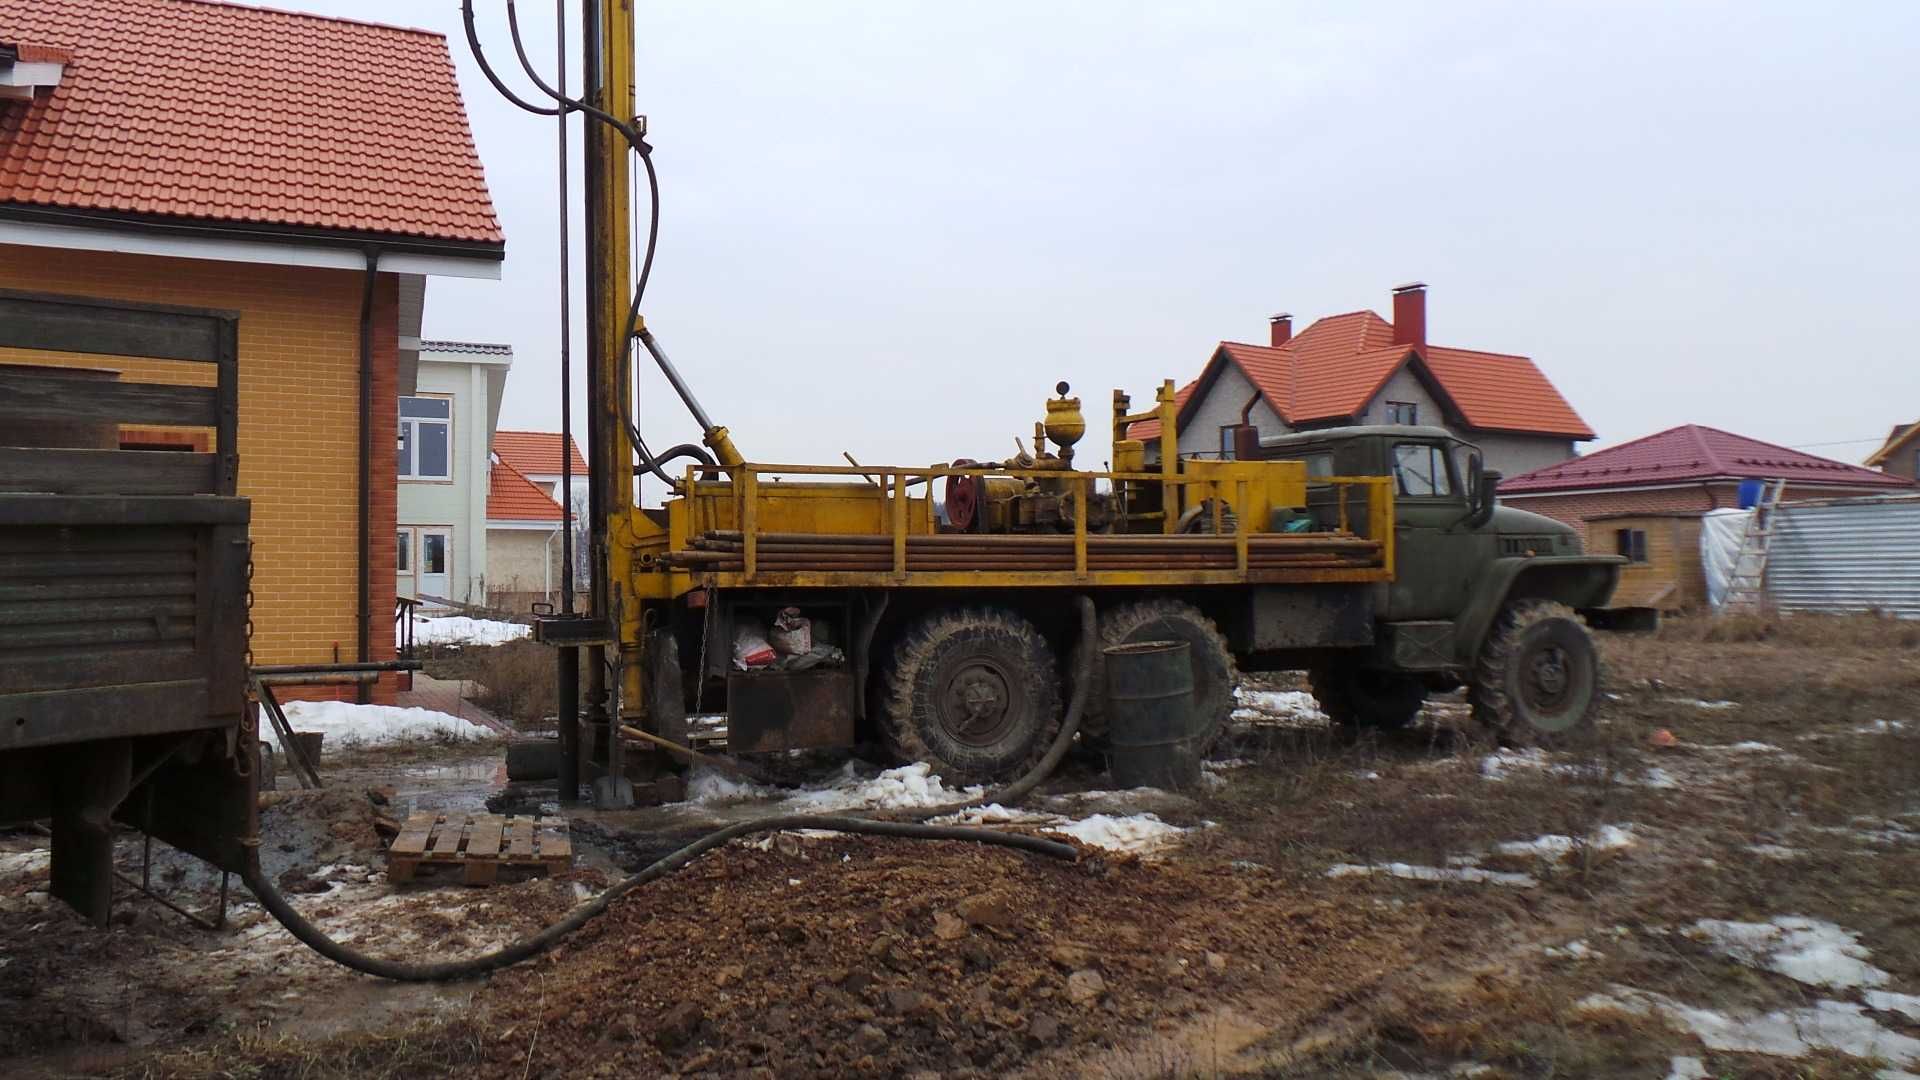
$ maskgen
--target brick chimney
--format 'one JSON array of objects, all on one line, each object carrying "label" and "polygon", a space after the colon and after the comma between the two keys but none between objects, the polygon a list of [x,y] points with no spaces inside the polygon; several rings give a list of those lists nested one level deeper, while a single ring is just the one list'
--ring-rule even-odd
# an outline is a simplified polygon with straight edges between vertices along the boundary
[{"label": "brick chimney", "polygon": [[1426,342],[1426,284],[1419,282],[1413,282],[1395,287],[1392,291],[1393,299],[1393,344],[1424,346]]},{"label": "brick chimney", "polygon": [[1292,334],[1292,328],[1291,324],[1292,316],[1288,313],[1281,313],[1270,316],[1270,346],[1279,347],[1289,342]]}]

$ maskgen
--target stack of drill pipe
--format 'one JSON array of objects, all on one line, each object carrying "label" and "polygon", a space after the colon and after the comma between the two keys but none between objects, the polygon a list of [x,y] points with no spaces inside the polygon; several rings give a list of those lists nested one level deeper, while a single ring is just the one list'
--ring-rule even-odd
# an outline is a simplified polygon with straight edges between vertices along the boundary
[{"label": "stack of drill pipe", "polygon": [[[908,536],[906,568],[910,571],[1001,570],[1074,570],[1074,538],[1067,534],[934,534]],[[1088,570],[1232,570],[1238,567],[1235,537],[1218,535],[1184,535],[1090,534],[1087,538]],[[893,539],[889,535],[761,534],[756,545],[756,569],[771,571],[885,572],[893,570]],[[1379,543],[1345,534],[1256,534],[1248,538],[1249,570],[1363,568],[1378,565]],[[741,572],[744,568],[744,541],[739,531],[709,531],[691,541],[692,550],[671,553],[664,558],[670,564],[708,572]]]}]

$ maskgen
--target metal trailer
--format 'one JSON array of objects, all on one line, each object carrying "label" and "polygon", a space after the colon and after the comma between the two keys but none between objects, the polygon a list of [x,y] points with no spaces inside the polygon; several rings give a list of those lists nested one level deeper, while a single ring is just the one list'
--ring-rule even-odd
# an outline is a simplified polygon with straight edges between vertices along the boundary
[{"label": "metal trailer", "polygon": [[[214,368],[214,386],[124,382],[99,358],[75,366],[7,365],[0,372],[0,439],[13,444],[0,448],[0,823],[52,819],[51,892],[99,924],[108,920],[114,895],[113,824],[128,824],[232,873],[243,870],[255,831],[256,743],[246,697],[250,503],[237,495],[238,316],[229,312],[0,291],[0,347],[85,357],[141,358]],[[120,423],[198,428],[213,433],[210,453],[118,449]]]}]

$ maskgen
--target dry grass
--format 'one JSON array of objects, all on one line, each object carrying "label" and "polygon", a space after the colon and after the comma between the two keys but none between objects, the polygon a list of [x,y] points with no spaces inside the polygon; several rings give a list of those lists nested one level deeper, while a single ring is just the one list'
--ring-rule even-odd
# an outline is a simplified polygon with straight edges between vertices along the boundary
[{"label": "dry grass", "polygon": [[300,1040],[256,1031],[237,1032],[213,1044],[157,1054],[119,1071],[105,1074],[119,1080],[239,1080],[261,1078],[312,1080],[391,1080],[420,1077],[470,1075],[482,1064],[488,1040],[507,1036],[464,1018],[442,1021],[424,1021],[393,1030],[355,1033],[317,1041]]},{"label": "dry grass", "polygon": [[475,700],[479,705],[523,731],[551,730],[557,710],[557,684],[556,655],[553,648],[523,639],[494,646],[468,646],[455,650],[446,650],[425,662],[427,672],[437,678],[470,680],[479,683],[484,690]]},{"label": "dry grass", "polygon": [[1665,642],[1714,643],[1767,642],[1778,644],[1823,648],[1885,648],[1908,649],[1920,647],[1920,621],[1865,614],[1847,616],[1766,613],[1684,617],[1665,620],[1654,638]]}]

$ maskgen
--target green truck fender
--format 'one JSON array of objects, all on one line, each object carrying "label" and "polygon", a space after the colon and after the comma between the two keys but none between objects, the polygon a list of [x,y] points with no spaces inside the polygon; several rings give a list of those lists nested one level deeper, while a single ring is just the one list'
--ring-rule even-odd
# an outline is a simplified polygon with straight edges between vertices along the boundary
[{"label": "green truck fender", "polygon": [[1470,667],[1476,662],[1482,646],[1500,612],[1512,602],[1537,599],[1559,602],[1579,610],[1606,606],[1618,582],[1620,570],[1629,560],[1618,556],[1572,555],[1566,556],[1511,557],[1495,559],[1476,580],[1473,593],[1456,622],[1455,635],[1456,657],[1462,667]]}]

